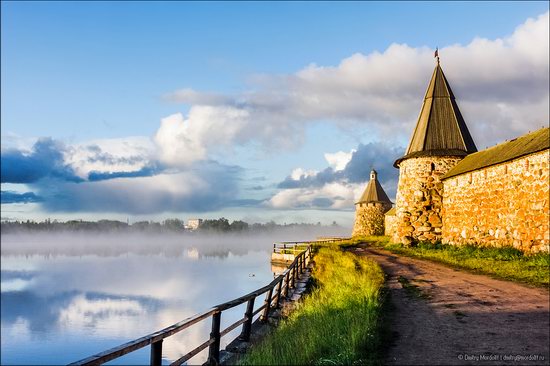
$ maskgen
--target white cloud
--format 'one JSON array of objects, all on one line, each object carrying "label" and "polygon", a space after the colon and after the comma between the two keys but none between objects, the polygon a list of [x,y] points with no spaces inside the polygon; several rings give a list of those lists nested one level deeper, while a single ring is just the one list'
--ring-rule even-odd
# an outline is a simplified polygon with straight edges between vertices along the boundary
[{"label": "white cloud", "polygon": [[351,209],[354,207],[355,197],[359,196],[364,188],[362,184],[352,184],[344,182],[335,182],[325,184],[321,187],[283,189],[273,196],[266,204],[269,207],[277,209],[307,209],[311,208],[332,209]]},{"label": "white cloud", "polygon": [[160,160],[170,165],[176,165],[180,163],[188,163],[205,158],[206,152],[205,147],[200,145],[198,141],[194,141],[191,137],[190,122],[185,122],[182,114],[178,113],[162,119],[161,124],[154,138],[154,140],[158,148]]},{"label": "white cloud", "polygon": [[301,168],[294,168],[290,175],[290,178],[297,181],[298,180],[309,177],[315,176],[318,172],[314,170],[307,170],[307,171]]},{"label": "white cloud", "polygon": [[354,152],[357,150],[353,149],[349,153],[341,151],[334,153],[325,153],[324,156],[330,167],[335,171],[339,171],[344,170],[346,166],[350,161]]},{"label": "white cloud", "polygon": [[135,171],[144,167],[150,162],[156,148],[149,137],[136,136],[116,139],[109,139],[93,140],[80,143],[69,146],[64,152],[64,160],[74,171],[80,177],[86,179],[89,173],[93,171],[107,172]]},{"label": "white cloud", "polygon": [[227,147],[236,142],[244,143],[249,139],[245,136],[251,133],[246,129],[250,126],[249,114],[247,110],[226,106],[193,106],[186,121],[180,112],[162,119],[160,127],[153,138],[158,148],[160,161],[171,166],[184,166],[198,160],[207,159],[207,150],[215,150],[220,146]]}]

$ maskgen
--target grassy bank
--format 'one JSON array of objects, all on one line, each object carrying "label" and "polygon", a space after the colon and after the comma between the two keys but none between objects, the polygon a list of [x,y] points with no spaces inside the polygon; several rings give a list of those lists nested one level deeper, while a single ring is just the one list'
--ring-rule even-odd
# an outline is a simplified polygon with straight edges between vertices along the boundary
[{"label": "grassy bank", "polygon": [[491,248],[469,245],[461,246],[421,243],[413,247],[406,247],[400,244],[391,244],[388,237],[366,237],[354,239],[345,243],[344,246],[353,246],[363,242],[371,246],[382,248],[397,254],[440,262],[454,267],[492,276],[503,279],[521,282],[541,287],[548,287],[550,280],[550,257],[548,253],[541,253],[533,255],[525,255],[520,251],[512,247],[502,248]]},{"label": "grassy bank", "polygon": [[240,363],[244,365],[271,364],[289,365],[294,364],[312,364],[323,365],[346,364],[378,364],[380,340],[379,334],[381,305],[381,291],[384,281],[384,276],[379,266],[372,261],[342,252],[336,245],[328,248],[321,248],[314,258],[316,263],[313,274],[315,285],[312,292],[303,300],[287,319],[281,322],[271,335],[251,350]]}]

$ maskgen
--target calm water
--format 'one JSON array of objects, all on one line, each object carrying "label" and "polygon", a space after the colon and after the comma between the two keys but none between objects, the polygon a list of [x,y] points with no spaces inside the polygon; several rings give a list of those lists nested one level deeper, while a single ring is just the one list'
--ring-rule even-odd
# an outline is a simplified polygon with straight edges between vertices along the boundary
[{"label": "calm water", "polygon": [[[269,283],[273,277],[270,261],[272,238],[258,236],[252,237],[215,237],[205,238],[193,236],[100,237],[81,234],[75,237],[66,235],[32,236],[2,235],[1,277],[1,364],[60,364],[72,362],[163,328],[219,303],[232,299]],[[208,338],[210,323],[208,319],[164,341],[163,358],[166,363],[177,359]],[[149,346],[139,351],[111,363],[149,363]],[[242,316],[244,305],[231,312],[222,314],[222,327],[232,323]],[[222,340],[222,347],[239,333],[239,328]],[[203,361],[206,356],[204,352],[190,361],[194,363]]]}]

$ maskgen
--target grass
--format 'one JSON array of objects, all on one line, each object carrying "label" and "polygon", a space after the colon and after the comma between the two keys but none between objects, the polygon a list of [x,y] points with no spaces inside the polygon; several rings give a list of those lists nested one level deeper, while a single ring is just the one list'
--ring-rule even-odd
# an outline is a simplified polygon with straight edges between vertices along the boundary
[{"label": "grass", "polygon": [[465,269],[477,273],[489,275],[497,278],[521,282],[540,287],[548,287],[550,282],[550,255],[546,253],[540,253],[532,255],[528,255],[512,247],[498,248],[493,248],[470,245],[457,246],[440,244],[420,243],[412,247],[406,247],[401,244],[393,244],[389,242],[389,237],[364,237],[362,238],[355,238],[345,245],[352,246],[362,243],[385,249],[397,254],[439,262],[456,268]]},{"label": "grass", "polygon": [[357,257],[352,254],[343,252],[334,244],[319,249],[315,257],[316,264],[313,272],[314,284],[312,292],[299,303],[294,311],[264,341],[253,347],[239,363],[245,365],[269,365],[273,364],[288,365],[298,364],[331,365],[379,364],[381,342],[379,334],[381,325],[382,291],[384,276],[379,266],[371,260]]}]

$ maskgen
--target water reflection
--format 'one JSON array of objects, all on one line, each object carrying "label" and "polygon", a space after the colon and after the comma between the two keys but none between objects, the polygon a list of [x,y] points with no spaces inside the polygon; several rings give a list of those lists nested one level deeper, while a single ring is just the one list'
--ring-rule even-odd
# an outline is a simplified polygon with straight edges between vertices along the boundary
[{"label": "water reflection", "polygon": [[[33,246],[23,239],[3,238],[2,248],[1,295],[1,364],[58,364],[71,362],[168,326],[207,308],[268,284],[273,276],[269,262],[272,239],[266,238],[249,238],[244,246],[242,240],[215,244],[196,240],[187,244],[170,237],[160,245],[157,240],[147,243],[147,239],[141,238],[139,246],[128,248],[127,243],[118,248],[111,239],[91,247],[83,244],[83,237],[74,241],[75,246],[34,238]],[[178,358],[207,339],[211,323],[207,321],[190,328],[165,342],[163,356],[167,362]],[[119,359],[116,363],[147,363],[149,349]],[[245,308],[223,314],[222,323],[228,325],[241,317]],[[201,358],[192,361],[199,362],[204,359],[204,353]]]}]

